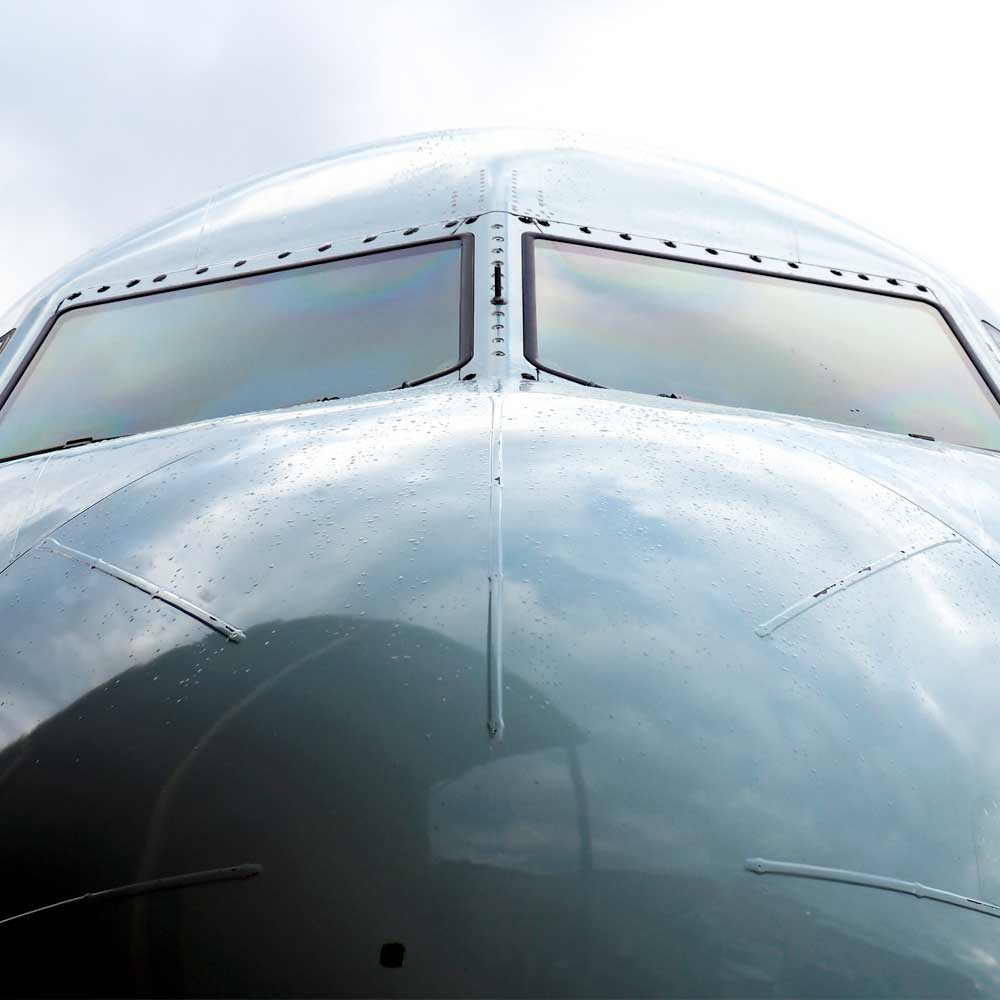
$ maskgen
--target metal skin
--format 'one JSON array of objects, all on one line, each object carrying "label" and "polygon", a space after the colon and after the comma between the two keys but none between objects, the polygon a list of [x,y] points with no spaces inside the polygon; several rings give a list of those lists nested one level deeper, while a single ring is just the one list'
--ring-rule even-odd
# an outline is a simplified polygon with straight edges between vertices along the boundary
[{"label": "metal skin", "polygon": [[[61,301],[165,273],[164,286],[224,274],[238,258],[268,268],[279,251],[344,253],[460,231],[476,237],[475,357],[460,373],[417,388],[205,422],[0,464],[0,920],[5,992],[142,995],[1000,996],[1000,669],[1000,518],[998,457],[982,451],[797,418],[577,386],[531,369],[521,354],[521,233],[575,234],[615,246],[621,232],[694,260],[705,245],[780,274],[785,261],[897,279],[946,307],[989,378],[1000,372],[978,302],[902,253],[838,220],[732,178],[555,133],[486,132],[433,135],[348,154],[235,189],[75,265],[21,307],[3,361],[8,382]],[[495,262],[502,262],[504,303],[491,303]]]}]

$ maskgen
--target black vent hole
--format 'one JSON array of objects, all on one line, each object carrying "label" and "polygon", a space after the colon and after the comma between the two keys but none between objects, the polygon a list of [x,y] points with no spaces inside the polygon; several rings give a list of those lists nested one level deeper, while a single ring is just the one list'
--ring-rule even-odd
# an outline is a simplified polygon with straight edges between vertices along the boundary
[{"label": "black vent hole", "polygon": [[382,945],[380,952],[380,963],[383,967],[390,968],[398,968],[403,965],[405,957],[405,945],[399,942],[387,942]]}]

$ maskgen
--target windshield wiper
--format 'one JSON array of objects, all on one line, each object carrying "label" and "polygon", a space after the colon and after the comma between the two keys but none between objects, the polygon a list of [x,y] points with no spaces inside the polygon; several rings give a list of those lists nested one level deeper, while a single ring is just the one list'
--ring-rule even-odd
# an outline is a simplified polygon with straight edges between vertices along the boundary
[{"label": "windshield wiper", "polygon": [[61,444],[51,446],[22,453],[0,457],[0,463],[14,460],[78,447],[84,445],[113,440],[126,436],[126,434],[95,438],[91,436],[87,436],[68,440]]}]

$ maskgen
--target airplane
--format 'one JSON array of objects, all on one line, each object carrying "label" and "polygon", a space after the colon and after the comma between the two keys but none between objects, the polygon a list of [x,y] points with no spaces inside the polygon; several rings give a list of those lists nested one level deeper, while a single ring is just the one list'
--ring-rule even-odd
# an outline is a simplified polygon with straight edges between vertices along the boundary
[{"label": "airplane", "polygon": [[65,267],[5,313],[0,345],[0,924],[8,995],[947,997],[1000,995],[1000,669],[1000,316],[952,278],[851,222],[736,176],[572,132],[501,129],[433,133],[360,147],[238,185],[160,219]]}]

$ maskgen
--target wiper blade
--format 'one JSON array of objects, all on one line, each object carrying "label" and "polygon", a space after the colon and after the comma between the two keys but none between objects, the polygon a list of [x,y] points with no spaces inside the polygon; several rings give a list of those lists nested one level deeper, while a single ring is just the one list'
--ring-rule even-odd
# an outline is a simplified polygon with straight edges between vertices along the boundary
[{"label": "wiper blade", "polygon": [[14,460],[78,447],[84,445],[113,440],[126,436],[126,434],[95,438],[91,436],[87,436],[68,440],[61,444],[51,446],[22,453],[0,457],[0,463]]},{"label": "wiper blade", "polygon": [[117,435],[112,437],[95,438],[91,436],[87,436],[68,440],[61,445],[49,450],[59,450],[71,448],[86,444],[97,443],[101,441],[110,440],[121,435]]}]

